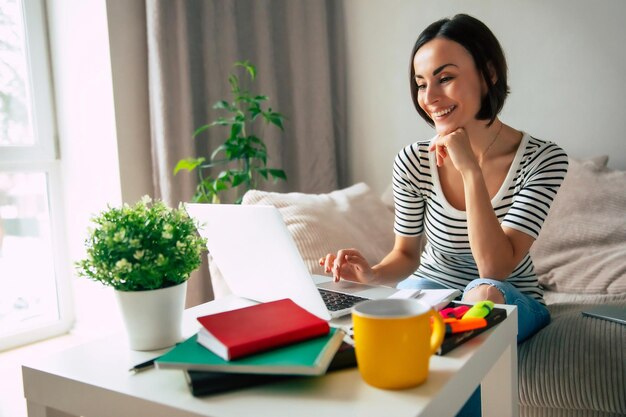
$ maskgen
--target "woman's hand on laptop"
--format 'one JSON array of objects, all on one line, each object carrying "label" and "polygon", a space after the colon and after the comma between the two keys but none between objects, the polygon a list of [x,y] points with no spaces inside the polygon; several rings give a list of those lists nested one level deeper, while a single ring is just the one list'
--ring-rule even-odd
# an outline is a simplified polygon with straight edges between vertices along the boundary
[{"label": "woman's hand on laptop", "polygon": [[332,273],[336,283],[341,279],[366,283],[370,282],[373,276],[373,272],[368,262],[358,250],[354,249],[342,249],[335,254],[329,253],[324,257],[320,258],[319,263],[324,269],[325,273]]}]

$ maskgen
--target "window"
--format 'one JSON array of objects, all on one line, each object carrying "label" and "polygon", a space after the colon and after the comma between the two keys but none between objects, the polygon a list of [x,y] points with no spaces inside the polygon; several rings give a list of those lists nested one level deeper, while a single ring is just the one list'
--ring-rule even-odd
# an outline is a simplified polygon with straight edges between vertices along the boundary
[{"label": "window", "polygon": [[0,350],[9,348],[64,332],[71,326],[72,314],[69,296],[69,274],[66,257],[61,205],[60,161],[55,143],[55,128],[45,14],[43,0],[0,0]]}]

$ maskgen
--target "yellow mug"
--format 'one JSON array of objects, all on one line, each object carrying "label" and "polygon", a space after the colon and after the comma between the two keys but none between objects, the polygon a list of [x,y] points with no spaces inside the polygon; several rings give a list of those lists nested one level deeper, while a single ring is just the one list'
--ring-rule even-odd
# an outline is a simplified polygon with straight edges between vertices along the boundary
[{"label": "yellow mug", "polygon": [[[428,376],[429,360],[442,343],[445,333],[445,327],[441,316],[428,305],[413,299],[382,299],[365,301],[353,307],[352,314],[356,359],[359,371],[362,377],[369,385],[384,389],[402,389],[416,386],[424,382]],[[431,316],[434,320],[431,332]]]}]

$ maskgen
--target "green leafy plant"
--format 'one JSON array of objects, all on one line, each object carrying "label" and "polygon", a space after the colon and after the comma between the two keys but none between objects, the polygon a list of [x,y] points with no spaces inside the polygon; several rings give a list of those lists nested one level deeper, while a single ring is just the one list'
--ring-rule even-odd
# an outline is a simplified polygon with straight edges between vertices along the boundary
[{"label": "green leafy plant", "polygon": [[90,219],[97,226],[89,230],[89,234],[86,240],[87,258],[76,263],[78,274],[122,291],[140,291],[164,288],[176,285],[187,280],[192,272],[200,266],[202,252],[205,248],[206,241],[197,234],[197,223],[189,217],[182,207],[175,209],[168,207],[161,201],[153,201],[149,196],[145,196],[133,206],[125,204],[120,208],[111,207]]},{"label": "green leafy plant", "polygon": [[[198,185],[193,198],[193,202],[212,203],[220,203],[220,196],[223,191],[230,189],[237,189],[237,198],[236,203],[240,203],[246,191],[256,188],[261,179],[286,180],[286,173],[281,169],[267,167],[267,149],[261,134],[256,134],[254,129],[259,123],[263,126],[272,125],[283,130],[284,116],[270,108],[263,109],[264,102],[269,100],[267,96],[254,94],[242,87],[238,76],[231,72],[228,80],[233,101],[220,100],[212,107],[229,113],[228,117],[219,117],[214,121],[198,128],[193,135],[194,139],[211,127],[224,126],[228,128],[229,135],[221,145],[214,150],[208,160],[204,157],[188,158],[179,161],[174,170],[175,175],[181,170],[196,171],[198,176]],[[247,61],[234,63],[234,67],[243,69],[252,83],[256,77],[256,67]],[[224,167],[217,175],[211,175],[211,168]]]}]

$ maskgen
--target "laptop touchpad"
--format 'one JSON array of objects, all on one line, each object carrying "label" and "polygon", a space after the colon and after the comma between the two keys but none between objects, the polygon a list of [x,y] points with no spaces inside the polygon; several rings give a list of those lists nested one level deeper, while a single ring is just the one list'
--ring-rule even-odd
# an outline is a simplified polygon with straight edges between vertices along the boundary
[{"label": "laptop touchpad", "polygon": [[374,286],[350,281],[342,280],[336,283],[332,281],[318,284],[317,287],[341,293],[356,295],[361,297],[374,299],[381,298],[386,298],[398,291],[394,288],[382,286]]}]

